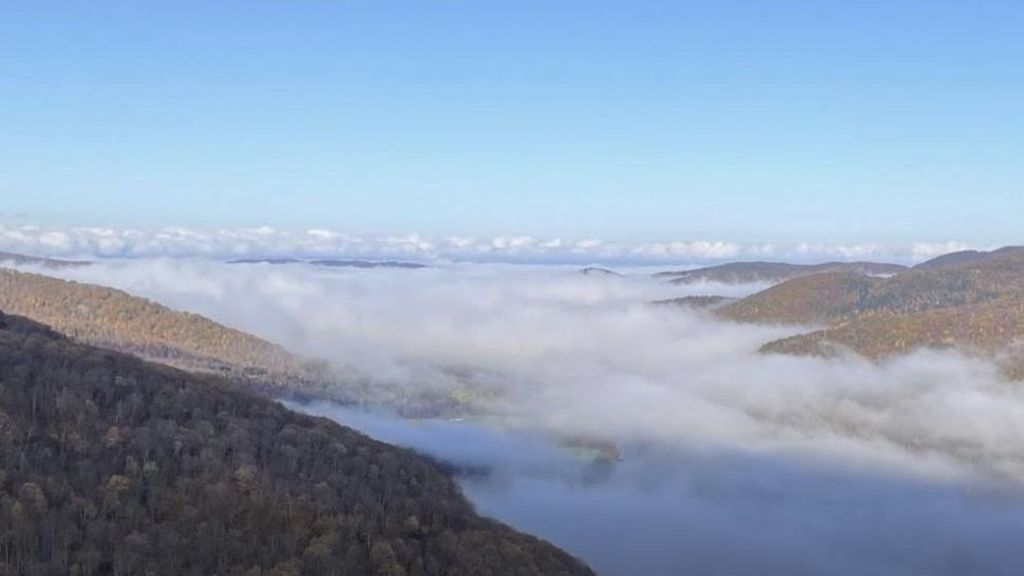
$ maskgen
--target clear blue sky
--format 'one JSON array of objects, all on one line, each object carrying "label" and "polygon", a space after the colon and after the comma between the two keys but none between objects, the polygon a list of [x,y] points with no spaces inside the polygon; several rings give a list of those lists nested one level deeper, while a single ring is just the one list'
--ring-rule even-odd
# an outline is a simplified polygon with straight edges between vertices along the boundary
[{"label": "clear blue sky", "polygon": [[359,232],[526,233],[613,238],[712,237],[740,240],[913,240],[1022,241],[1024,206],[1024,2],[910,0],[582,1],[283,1],[53,2],[8,2],[0,13],[0,212],[36,222],[130,225],[329,227]]}]

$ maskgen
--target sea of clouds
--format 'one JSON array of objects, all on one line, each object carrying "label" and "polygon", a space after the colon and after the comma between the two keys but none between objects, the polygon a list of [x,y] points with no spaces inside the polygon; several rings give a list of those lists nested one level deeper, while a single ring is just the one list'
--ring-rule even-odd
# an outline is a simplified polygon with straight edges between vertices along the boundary
[{"label": "sea of clouds", "polygon": [[867,259],[909,263],[972,247],[957,241],[884,243],[878,242],[850,243],[775,243],[696,239],[678,240],[627,241],[590,238],[537,237],[529,235],[506,235],[487,237],[456,235],[433,236],[417,234],[359,234],[327,229],[288,230],[270,227],[205,229],[184,227],[134,228],[71,226],[64,227],[25,225],[0,220],[0,251],[81,258],[202,257],[231,258],[260,257],[291,257],[398,258],[429,262],[444,261],[563,263],[585,264],[595,262],[626,264],[663,263],[701,263],[737,259],[778,259],[807,261]]},{"label": "sea of clouds", "polygon": [[[655,281],[646,270],[622,277],[582,275],[573,267],[449,263],[416,270],[325,269],[303,264],[226,264],[212,260],[164,258],[115,260],[47,273],[116,287],[250,331],[306,355],[322,357],[381,386],[445,388],[472,385],[491,391],[488,425],[448,422],[414,423],[322,403],[305,408],[445,459],[498,470],[485,480],[466,480],[466,489],[482,510],[558,542],[610,574],[1014,574],[1024,559],[1024,385],[1006,381],[992,364],[949,352],[923,351],[880,364],[852,356],[824,359],[758,355],[761,344],[806,328],[744,325],[719,321],[707,312],[649,304],[652,300],[692,294],[744,295],[764,286],[697,285],[680,288]],[[556,440],[567,437],[599,438],[620,445],[625,458],[596,481],[579,471]]]},{"label": "sea of clouds", "polygon": [[686,294],[716,293],[737,296],[761,287],[700,285],[685,287],[665,285],[643,274],[625,278],[585,276],[570,268],[462,264],[415,270],[328,270],[306,265],[228,264],[210,261],[165,259],[112,261],[57,272],[65,277],[118,287],[265,337],[303,355],[319,357],[383,384],[441,387],[474,384],[499,392],[492,409],[533,427],[618,440],[662,440],[835,458],[849,464],[901,467],[944,476],[980,473],[1024,480],[1024,387],[1003,380],[993,365],[948,352],[923,351],[880,364],[853,357],[823,359],[760,355],[755,352],[765,342],[797,332],[801,327],[758,326],[721,322],[706,312],[649,304],[652,300]]}]

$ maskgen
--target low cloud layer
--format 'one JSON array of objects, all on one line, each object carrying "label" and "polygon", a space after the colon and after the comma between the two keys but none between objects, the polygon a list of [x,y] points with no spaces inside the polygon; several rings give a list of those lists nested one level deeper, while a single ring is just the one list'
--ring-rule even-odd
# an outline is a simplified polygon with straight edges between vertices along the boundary
[{"label": "low cloud layer", "polygon": [[897,262],[915,262],[971,247],[960,242],[848,243],[748,243],[720,240],[615,241],[592,238],[572,239],[557,237],[542,238],[526,235],[509,235],[493,237],[361,234],[324,229],[286,230],[265,227],[234,229],[207,229],[172,227],[150,229],[97,227],[44,227],[0,223],[0,250],[50,256],[83,257],[207,257],[211,258],[292,257],[396,258],[430,262],[441,261],[637,264],[650,263],[706,263],[734,259],[783,259],[807,261],[868,259]]},{"label": "low cloud layer", "polygon": [[759,287],[698,285],[679,288],[659,283],[644,275],[623,278],[585,276],[570,268],[467,264],[418,270],[325,270],[303,265],[229,265],[204,261],[160,260],[114,262],[59,272],[67,277],[119,287],[180,308],[195,311],[275,341],[304,354],[325,358],[348,371],[382,384],[410,388],[478,387],[496,393],[491,409],[528,424],[567,434],[584,434],[616,441],[652,440],[671,444],[740,448],[835,459],[847,465],[904,469],[945,477],[982,475],[1024,481],[1024,387],[1003,380],[993,365],[948,352],[923,351],[879,365],[859,358],[820,359],[756,355],[762,343],[796,332],[795,328],[727,324],[699,311],[648,305],[651,300],[683,294],[720,293],[736,296]]},{"label": "low cloud layer", "polygon": [[[674,565],[709,574],[1011,574],[1024,560],[1016,545],[1024,532],[1024,386],[1005,381],[991,364],[948,352],[923,351],[879,365],[856,357],[816,359],[758,355],[761,343],[795,332],[794,327],[761,327],[720,322],[703,312],[647,304],[654,299],[693,294],[741,295],[760,286],[669,286],[640,273],[624,277],[586,276],[570,267],[451,264],[422,270],[326,270],[304,265],[227,265],[209,261],[166,259],[118,261],[58,272],[67,277],[116,286],[256,333],[303,353],[324,357],[383,386],[457,388],[470,384],[492,392],[497,428],[449,424],[418,426],[314,407],[384,438],[453,460],[509,468],[495,479],[466,486],[483,510],[550,538],[616,574],[627,574],[625,559],[647,569],[631,573],[674,574]],[[603,438],[621,447],[626,458],[595,484],[573,473],[554,437]]]}]

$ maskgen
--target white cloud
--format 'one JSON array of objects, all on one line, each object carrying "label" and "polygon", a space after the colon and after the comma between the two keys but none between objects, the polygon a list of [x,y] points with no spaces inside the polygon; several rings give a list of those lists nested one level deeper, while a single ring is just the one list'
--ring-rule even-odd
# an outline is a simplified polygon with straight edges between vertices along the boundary
[{"label": "white cloud", "polygon": [[973,246],[960,242],[949,241],[951,242],[927,243],[914,243],[911,247],[911,254],[915,260],[927,260],[948,253],[969,250]]},{"label": "white cloud", "polygon": [[653,299],[697,293],[741,294],[758,287],[708,285],[673,287],[640,275],[621,277],[584,276],[571,266],[449,265],[417,270],[327,270],[309,266],[228,265],[205,260],[110,260],[95,266],[58,271],[67,277],[111,285],[251,331],[301,352],[330,359],[380,388],[445,389],[470,383],[496,393],[492,406],[509,428],[608,439],[625,448],[627,458],[597,483],[557,462],[559,449],[530,434],[523,440],[451,423],[378,422],[328,406],[314,409],[383,437],[445,458],[505,467],[492,482],[466,486],[482,509],[584,555],[606,574],[860,574],[940,575],[1017,573],[1024,557],[1018,546],[1024,531],[1024,386],[1004,381],[991,364],[949,353],[923,351],[879,365],[857,358],[813,359],[756,355],[762,342],[793,332],[790,328],[749,326],[720,322],[703,313],[647,305]]},{"label": "white cloud", "polygon": [[558,237],[542,238],[526,235],[504,235],[495,237],[400,235],[354,234],[320,228],[304,230],[286,230],[265,226],[253,228],[211,229],[172,227],[146,229],[134,228],[84,227],[54,228],[0,224],[0,250],[52,256],[79,257],[179,257],[198,256],[211,258],[286,257],[401,258],[422,261],[459,261],[560,263],[657,264],[695,265],[734,259],[785,259],[807,261],[867,259],[910,263],[970,247],[962,242],[852,243],[745,243],[721,240],[616,241],[596,238],[568,239]]},{"label": "white cloud", "polygon": [[1004,383],[990,364],[947,353],[922,352],[881,365],[856,358],[826,360],[755,355],[762,343],[792,333],[794,329],[720,323],[703,314],[646,305],[650,300],[690,293],[741,293],[752,288],[702,285],[679,288],[658,283],[646,277],[597,278],[580,275],[572,268],[466,265],[419,270],[341,271],[302,267],[233,266],[212,262],[161,260],[113,262],[59,272],[74,279],[108,284],[207,315],[278,342],[303,353],[329,359],[383,385],[413,388],[420,386],[459,386],[468,381],[501,393],[501,409],[546,428],[567,433],[703,444],[839,459],[849,465],[880,466],[949,477],[977,474],[1024,480],[1024,388]]}]

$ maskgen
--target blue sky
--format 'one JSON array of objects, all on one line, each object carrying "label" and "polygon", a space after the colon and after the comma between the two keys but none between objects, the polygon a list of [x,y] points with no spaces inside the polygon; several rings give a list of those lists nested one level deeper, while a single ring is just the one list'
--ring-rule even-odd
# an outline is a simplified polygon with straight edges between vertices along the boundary
[{"label": "blue sky", "polygon": [[229,226],[326,227],[359,233],[492,234],[518,233],[618,239],[723,238],[739,241],[893,241],[954,239],[972,242],[1019,242],[1024,192],[1024,3],[918,1],[516,1],[400,1],[41,2],[8,4],[0,15],[0,212],[20,221],[125,226]]}]

